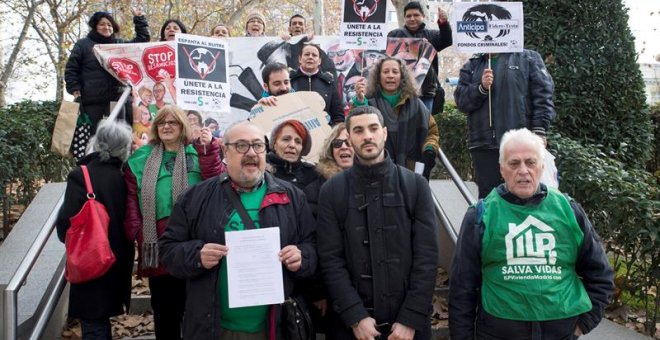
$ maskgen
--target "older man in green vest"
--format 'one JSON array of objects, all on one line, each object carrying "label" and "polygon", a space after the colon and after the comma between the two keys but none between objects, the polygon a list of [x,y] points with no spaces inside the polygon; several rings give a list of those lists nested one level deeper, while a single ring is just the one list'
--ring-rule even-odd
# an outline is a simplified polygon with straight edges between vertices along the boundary
[{"label": "older man in green vest", "polygon": [[543,140],[525,128],[505,133],[500,144],[500,172],[505,182],[467,211],[463,221],[453,260],[449,296],[449,324],[452,339],[575,339],[597,327],[613,291],[613,273],[598,236],[582,208],[570,197],[539,182],[543,169]]}]

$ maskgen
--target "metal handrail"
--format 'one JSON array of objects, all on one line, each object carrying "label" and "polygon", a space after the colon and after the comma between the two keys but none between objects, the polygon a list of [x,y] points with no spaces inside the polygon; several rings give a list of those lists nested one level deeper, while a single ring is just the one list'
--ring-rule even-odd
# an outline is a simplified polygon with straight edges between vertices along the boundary
[{"label": "metal handrail", "polygon": [[[55,228],[55,221],[64,200],[64,195],[60,198],[37,236],[6,287],[4,291],[4,304],[3,308],[4,312],[5,326],[3,337],[4,340],[16,340],[18,336],[18,305],[17,300],[18,292],[26,280],[27,276],[36,262],[43,249]],[[41,332],[44,332],[42,327]]]},{"label": "metal handrail", "polygon": [[122,94],[111,112],[107,119],[109,121],[115,120],[117,117],[119,113],[123,108],[126,101],[131,92],[131,87],[129,86],[125,86],[125,88]]},{"label": "metal handrail", "polygon": [[462,180],[446,156],[441,148],[439,151],[439,157],[442,163],[449,173],[451,178],[465,199],[467,203],[471,205],[476,203],[477,201]]},{"label": "metal handrail", "polygon": [[48,324],[49,320],[56,308],[67,283],[64,273],[64,268],[60,268],[56,274],[57,278],[55,286],[51,291],[43,308],[38,314],[36,321],[29,338],[31,340],[37,340],[41,338]]}]

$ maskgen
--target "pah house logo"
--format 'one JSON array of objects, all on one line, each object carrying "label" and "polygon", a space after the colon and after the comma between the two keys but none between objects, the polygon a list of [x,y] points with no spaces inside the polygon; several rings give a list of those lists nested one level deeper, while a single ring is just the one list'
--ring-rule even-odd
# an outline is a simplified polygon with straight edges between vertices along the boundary
[{"label": "pah house logo", "polygon": [[345,0],[345,3],[344,22],[384,22],[386,14],[385,10],[385,6],[379,6],[380,0]]},{"label": "pah house logo", "polygon": [[518,280],[522,279],[535,280],[561,280],[561,266],[556,266],[557,256],[557,252],[555,251],[556,241],[552,228],[543,222],[532,216],[528,216],[521,224],[509,223],[509,231],[505,237],[505,242],[507,261],[507,265],[502,267],[502,272],[505,280]]}]

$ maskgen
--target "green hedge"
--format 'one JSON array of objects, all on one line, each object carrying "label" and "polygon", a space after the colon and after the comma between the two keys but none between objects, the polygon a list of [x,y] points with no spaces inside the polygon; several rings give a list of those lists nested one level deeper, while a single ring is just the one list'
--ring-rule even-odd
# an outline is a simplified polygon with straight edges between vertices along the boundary
[{"label": "green hedge", "polygon": [[62,158],[50,152],[51,136],[60,103],[52,102],[36,102],[26,101],[5,107],[0,109],[0,146],[0,181],[3,190],[0,195],[2,201],[3,225],[6,234],[9,222],[8,217],[9,209],[12,204],[29,204],[36,192],[44,182],[63,181],[73,164],[72,160]]},{"label": "green hedge", "polygon": [[[444,112],[434,116],[438,125],[440,133],[440,147],[463,180],[472,180],[474,177],[474,172],[468,148],[467,137],[467,124],[465,114],[457,110],[454,104],[447,103],[444,108]],[[439,169],[439,175],[433,177],[449,178],[442,165],[438,165],[435,169]]]}]

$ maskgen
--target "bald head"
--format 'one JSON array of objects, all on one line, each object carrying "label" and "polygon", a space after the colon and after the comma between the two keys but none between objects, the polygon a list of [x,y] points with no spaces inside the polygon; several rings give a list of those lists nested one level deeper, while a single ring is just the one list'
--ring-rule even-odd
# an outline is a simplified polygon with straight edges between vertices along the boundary
[{"label": "bald head", "polygon": [[244,131],[249,132],[254,132],[256,136],[260,136],[263,140],[263,136],[265,136],[265,133],[262,128],[255,124],[247,120],[242,121],[238,121],[231,124],[225,129],[224,136],[224,142],[227,143],[235,142],[233,136],[239,133],[243,134]]}]

